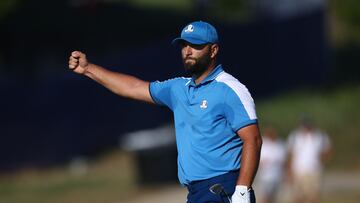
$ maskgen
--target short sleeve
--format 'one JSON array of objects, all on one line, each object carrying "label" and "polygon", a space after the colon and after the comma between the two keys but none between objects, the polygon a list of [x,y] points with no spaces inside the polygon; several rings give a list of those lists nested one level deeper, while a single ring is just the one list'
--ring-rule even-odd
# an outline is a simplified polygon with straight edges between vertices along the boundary
[{"label": "short sleeve", "polygon": [[232,128],[234,132],[235,132],[244,127],[253,124],[257,123],[257,119],[254,101],[250,94],[248,90],[245,86],[238,82],[227,86],[229,87],[225,95],[225,107],[224,109],[226,117]]},{"label": "short sleeve", "polygon": [[172,108],[171,89],[175,82],[175,79],[170,79],[172,80],[160,81],[151,82],[149,87],[149,91],[151,96],[153,100],[156,104],[168,106],[171,110]]}]

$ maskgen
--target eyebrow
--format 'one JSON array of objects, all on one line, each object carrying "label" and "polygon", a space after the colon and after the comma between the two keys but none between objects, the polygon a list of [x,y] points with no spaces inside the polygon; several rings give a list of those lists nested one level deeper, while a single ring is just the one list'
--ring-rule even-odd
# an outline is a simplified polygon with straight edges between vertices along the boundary
[{"label": "eyebrow", "polygon": [[208,45],[211,45],[209,44],[193,44],[189,42],[185,41],[184,41],[179,45],[183,46],[188,45],[196,49],[202,49]]}]

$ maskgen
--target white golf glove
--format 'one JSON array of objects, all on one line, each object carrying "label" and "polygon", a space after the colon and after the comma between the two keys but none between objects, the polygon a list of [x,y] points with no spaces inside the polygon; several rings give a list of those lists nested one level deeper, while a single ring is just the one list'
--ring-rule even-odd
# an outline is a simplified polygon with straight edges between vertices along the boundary
[{"label": "white golf glove", "polygon": [[233,194],[231,198],[232,199],[232,203],[250,203],[250,194],[249,190],[251,190],[246,186],[241,185],[237,185]]}]

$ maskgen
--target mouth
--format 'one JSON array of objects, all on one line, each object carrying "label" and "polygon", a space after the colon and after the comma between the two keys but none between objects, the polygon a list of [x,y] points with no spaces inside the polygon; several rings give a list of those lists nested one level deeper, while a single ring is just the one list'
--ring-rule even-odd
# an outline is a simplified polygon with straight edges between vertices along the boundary
[{"label": "mouth", "polygon": [[196,61],[195,60],[194,58],[185,58],[184,61],[190,61],[188,60],[192,61]]}]

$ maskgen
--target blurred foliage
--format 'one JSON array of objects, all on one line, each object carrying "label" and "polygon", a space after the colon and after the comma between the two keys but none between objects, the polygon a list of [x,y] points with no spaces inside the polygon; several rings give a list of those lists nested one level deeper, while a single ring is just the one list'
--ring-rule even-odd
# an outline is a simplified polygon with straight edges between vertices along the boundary
[{"label": "blurred foliage", "polygon": [[333,57],[330,58],[331,63],[332,65],[331,69],[329,73],[328,82],[334,85],[350,82],[360,82],[360,60],[359,62],[358,57],[360,50],[360,38],[357,44],[354,40],[348,39],[346,40],[352,40],[346,42],[340,43],[336,43],[332,53]]},{"label": "blurred foliage", "polygon": [[[199,16],[206,18],[229,22],[242,22],[251,20],[251,9],[249,5],[252,1],[236,0],[175,0],[170,1],[162,0],[109,0],[106,2],[116,2],[127,3],[139,7],[166,9],[170,9],[186,15]],[[336,43],[345,43],[349,41],[356,41],[360,43],[360,1],[356,0],[348,0],[344,1],[338,0],[329,0],[329,7],[331,30],[331,40]]]},{"label": "blurred foliage", "polygon": [[332,27],[332,32],[333,38],[336,43],[346,43],[350,41],[360,43],[360,1],[356,0],[330,0],[330,23]]},{"label": "blurred foliage", "polygon": [[329,0],[329,17],[330,33],[329,37],[331,49],[330,58],[331,68],[328,79],[334,84],[339,83],[343,83],[351,81],[356,82],[360,81],[360,62],[357,58],[360,51],[360,1],[356,0],[348,0],[344,1],[338,0]]},{"label": "blurred foliage", "polygon": [[339,17],[343,18],[345,22],[346,22],[350,23],[348,24],[359,25],[360,21],[360,11],[359,13],[360,5],[360,1],[356,0],[348,0],[344,1],[338,0],[331,0],[330,2],[333,9],[335,10]]},{"label": "blurred foliage", "polygon": [[209,10],[209,16],[215,15],[214,16],[214,17],[219,19],[220,20],[228,22],[242,22],[246,21],[250,19],[250,15],[248,1],[240,0],[224,0],[220,1],[214,1],[214,2],[212,6]]},{"label": "blurred foliage", "polygon": [[342,169],[352,169],[360,167],[360,160],[358,156],[360,152],[358,145],[360,142],[360,109],[357,107],[360,102],[360,84],[355,85],[341,86],[332,89],[313,89],[300,90],[289,93],[276,96],[257,103],[257,110],[260,121],[260,127],[263,128],[270,125],[278,129],[281,136],[285,139],[292,130],[297,127],[300,116],[304,114],[309,115],[314,121],[316,126],[328,133],[334,146],[334,156],[330,164],[331,168]]},{"label": "blurred foliage", "polygon": [[0,23],[2,19],[12,11],[15,10],[17,5],[19,4],[20,0],[1,0],[0,3]]}]

